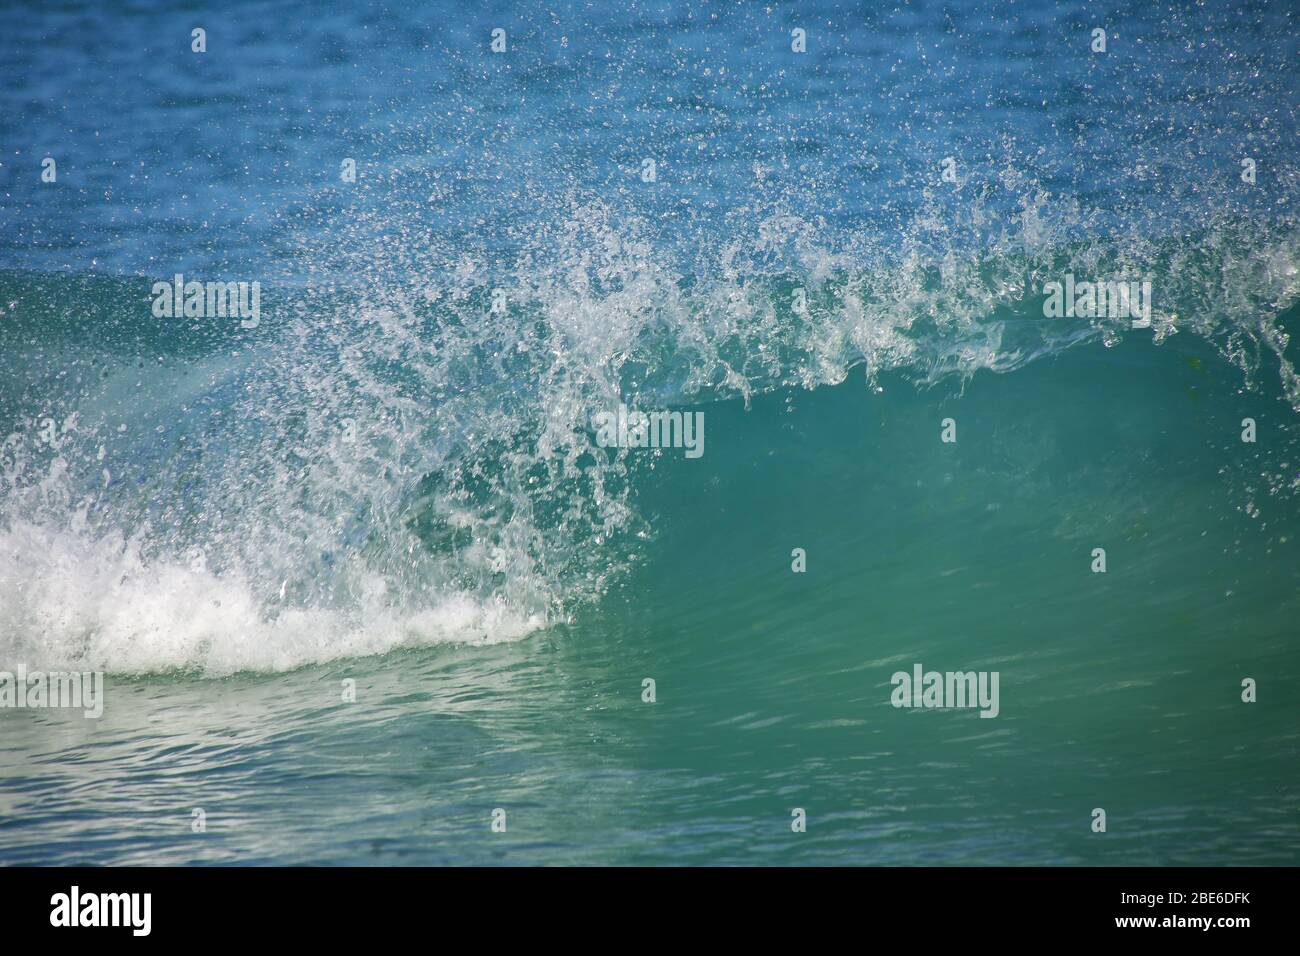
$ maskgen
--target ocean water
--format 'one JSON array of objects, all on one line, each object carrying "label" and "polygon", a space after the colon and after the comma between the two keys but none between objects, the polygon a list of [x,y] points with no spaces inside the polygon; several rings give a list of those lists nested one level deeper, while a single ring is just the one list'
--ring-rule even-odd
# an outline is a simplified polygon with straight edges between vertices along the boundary
[{"label": "ocean water", "polygon": [[[1296,152],[1300,14],[1290,2],[1066,3],[273,3],[52,3],[0,11],[0,670],[103,672],[103,716],[70,708],[0,707],[0,864],[1290,864],[1299,863],[1300,593],[1300,166]],[[703,415],[703,450],[602,447],[593,417],[620,407]],[[893,674],[914,669],[998,673],[998,709],[894,707]],[[258,282],[258,316],[157,316],[155,282]],[[1051,287],[1066,282],[1149,281],[1149,315],[1049,316]]]}]

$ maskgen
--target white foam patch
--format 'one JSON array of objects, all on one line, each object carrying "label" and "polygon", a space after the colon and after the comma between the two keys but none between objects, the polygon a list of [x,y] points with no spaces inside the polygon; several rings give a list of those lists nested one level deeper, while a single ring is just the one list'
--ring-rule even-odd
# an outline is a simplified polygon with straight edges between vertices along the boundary
[{"label": "white foam patch", "polygon": [[277,671],[343,658],[380,654],[399,647],[446,643],[490,644],[522,638],[546,623],[539,614],[518,614],[502,601],[484,600],[462,593],[448,595],[421,610],[405,611],[376,604],[347,611],[276,608],[250,582],[237,575],[218,576],[202,569],[142,560],[136,545],[114,534],[94,541],[81,534],[21,523],[0,532],[0,670],[12,670],[21,663],[29,670],[101,670],[114,673],[143,673],[187,668],[214,677],[242,670]]}]

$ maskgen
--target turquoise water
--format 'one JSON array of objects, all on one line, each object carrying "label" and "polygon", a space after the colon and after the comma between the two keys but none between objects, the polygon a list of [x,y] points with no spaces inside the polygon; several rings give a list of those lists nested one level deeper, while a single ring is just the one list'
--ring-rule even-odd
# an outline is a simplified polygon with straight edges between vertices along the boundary
[{"label": "turquoise water", "polygon": [[[188,52],[192,13],[80,8],[4,15],[0,245],[0,668],[105,671],[105,711],[0,708],[0,863],[1295,865],[1297,856],[1300,423],[1295,22],[1286,6],[1025,5],[906,5],[894,9],[562,5],[539,17],[502,5],[471,17],[450,5],[295,15],[292,5],[246,3],[208,19],[208,53]],[[591,417],[618,406],[703,413],[705,451],[599,448]],[[1151,328],[1117,317],[1045,318],[1045,285],[1066,277],[1150,279]],[[262,284],[260,322],[154,316],[151,287],[176,275]],[[999,711],[894,708],[891,675],[918,666],[1000,674]],[[1088,51],[1093,24],[1108,25],[1108,52]],[[58,157],[58,182],[39,181],[44,154]],[[804,23],[809,52],[790,51],[790,29]],[[496,24],[511,38],[504,55],[487,48]],[[342,158],[358,159],[357,183],[339,180]]]}]

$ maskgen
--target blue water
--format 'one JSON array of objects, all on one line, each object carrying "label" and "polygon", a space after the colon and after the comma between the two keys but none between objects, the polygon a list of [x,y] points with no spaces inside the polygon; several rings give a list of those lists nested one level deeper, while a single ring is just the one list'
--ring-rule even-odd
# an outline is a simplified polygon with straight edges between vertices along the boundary
[{"label": "blue water", "polygon": [[[105,712],[0,707],[0,863],[412,863],[1295,864],[1300,504],[1300,294],[1297,12],[1287,3],[548,4],[233,4],[218,7],[66,3],[0,11],[0,669],[105,671]],[[892,674],[914,667],[1000,673],[1000,713],[891,706]],[[704,414],[705,452],[599,447],[592,418],[617,406]],[[1118,316],[1046,318],[1049,285],[1066,278],[1150,281],[1149,324]],[[157,316],[154,283],[187,280],[260,283],[260,316]]]}]

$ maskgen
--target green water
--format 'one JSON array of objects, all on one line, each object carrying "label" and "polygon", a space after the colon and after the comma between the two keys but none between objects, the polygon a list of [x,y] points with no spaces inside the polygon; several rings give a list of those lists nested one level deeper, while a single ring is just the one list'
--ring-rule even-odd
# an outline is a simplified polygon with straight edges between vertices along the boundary
[{"label": "green water", "polygon": [[[400,650],[269,675],[108,677],[112,704],[100,722],[61,712],[0,712],[0,851],[8,862],[1135,864],[1295,864],[1297,841],[1296,621],[1300,614],[1297,510],[1283,490],[1300,468],[1280,403],[1225,385],[1218,358],[1185,340],[1157,348],[1135,337],[1115,349],[1087,344],[1009,375],[979,374],[964,388],[921,389],[884,377],[877,395],[856,376],[841,386],[705,405],[707,452],[697,461],[666,451],[635,489],[645,531],[623,585],[573,621],[513,643]],[[1000,715],[982,720],[974,709],[908,710],[890,706],[891,673],[925,668],[1000,672]],[[1242,418],[1257,419],[1258,442],[1241,442]],[[1241,702],[1241,679],[1257,681],[1258,702]],[[806,549],[806,573],[791,571],[791,549]],[[1107,832],[1091,832],[1093,808],[1107,811]],[[942,419],[955,419],[957,442],[940,441]],[[1106,549],[1107,572],[1092,573],[1094,547]],[[807,832],[792,832],[792,809],[806,810]],[[356,703],[342,703],[342,680],[356,680]],[[193,808],[205,809],[206,833],[192,832]],[[505,833],[490,828],[495,808],[506,810]],[[642,701],[643,679],[655,680],[655,703]]]}]

